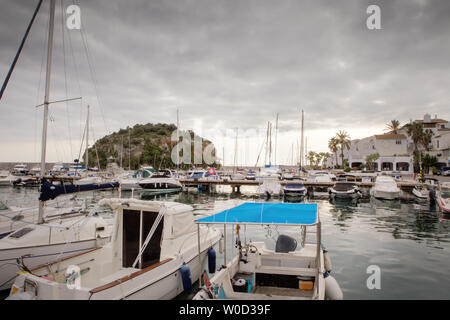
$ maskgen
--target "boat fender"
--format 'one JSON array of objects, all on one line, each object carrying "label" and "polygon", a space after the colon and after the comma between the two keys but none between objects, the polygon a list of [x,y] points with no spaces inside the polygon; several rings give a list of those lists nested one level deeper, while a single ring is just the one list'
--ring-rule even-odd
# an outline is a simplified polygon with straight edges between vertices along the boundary
[{"label": "boat fender", "polygon": [[326,298],[333,300],[343,300],[343,294],[341,289],[334,277],[325,272],[324,274],[325,282],[325,294]]},{"label": "boat fender", "polygon": [[182,280],[182,281],[184,292],[189,293],[191,293],[192,289],[192,283],[190,269],[188,265],[187,264],[183,264],[180,269]]},{"label": "boat fender", "polygon": [[209,273],[215,273],[216,269],[216,251],[212,248],[211,247],[208,251],[208,269]]},{"label": "boat fender", "polygon": [[225,244],[223,236],[219,241],[219,251],[222,255],[224,252],[224,250]]},{"label": "boat fender", "polygon": [[332,268],[332,266],[331,259],[327,250],[325,249],[323,249],[324,263],[325,269],[328,273],[331,272]]}]

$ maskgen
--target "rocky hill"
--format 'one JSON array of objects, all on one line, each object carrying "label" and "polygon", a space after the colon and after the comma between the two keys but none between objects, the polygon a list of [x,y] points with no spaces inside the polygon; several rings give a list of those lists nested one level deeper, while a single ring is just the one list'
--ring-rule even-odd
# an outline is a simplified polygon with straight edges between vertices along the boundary
[{"label": "rocky hill", "polygon": [[[94,145],[89,148],[89,166],[104,168],[112,161],[125,168],[137,169],[141,166],[146,165],[152,166],[156,169],[161,168],[173,168],[177,166],[171,161],[171,151],[176,144],[176,141],[171,141],[171,135],[177,128],[174,124],[156,124],[148,123],[146,124],[136,124],[135,126],[120,130],[104,137],[96,141]],[[192,131],[188,131],[191,135],[192,142],[191,147],[191,155],[195,154],[193,144],[195,133]],[[202,149],[212,142],[203,139]],[[190,165],[183,165],[179,167],[186,169]],[[204,162],[203,167],[208,167]]]}]

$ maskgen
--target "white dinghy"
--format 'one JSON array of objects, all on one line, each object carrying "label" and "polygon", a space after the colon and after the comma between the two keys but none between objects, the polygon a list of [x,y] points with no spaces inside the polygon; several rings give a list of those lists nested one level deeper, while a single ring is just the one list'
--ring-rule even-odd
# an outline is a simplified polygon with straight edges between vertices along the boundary
[{"label": "white dinghy", "polygon": [[[79,299],[83,300],[98,299],[172,299],[189,287],[200,274],[200,263],[204,262],[209,251],[221,238],[221,231],[205,226],[195,228],[192,206],[171,202],[147,201],[132,199],[102,199],[99,204],[110,206],[115,212],[114,232],[111,241],[104,247],[35,268],[19,275],[11,289],[9,299]],[[197,256],[200,250],[200,262]],[[197,245],[199,238],[200,246]]]},{"label": "white dinghy", "polygon": [[[237,240],[238,254],[221,270],[209,280],[204,276],[204,285],[194,298],[196,300],[210,299],[271,300],[281,299],[286,300],[325,299],[343,299],[343,294],[335,279],[329,273],[331,269],[331,263],[327,253],[321,245],[321,225],[318,213],[317,204],[256,203],[255,203],[245,203],[236,207],[208,217],[196,220],[197,224],[211,224],[238,225],[237,233],[241,225],[282,226],[300,226],[303,238],[300,250],[296,250],[297,242],[294,238],[284,235],[279,235],[275,250],[268,250],[264,242],[250,242],[242,244],[238,233]],[[316,243],[306,244],[306,228],[313,228],[316,232]]]}]

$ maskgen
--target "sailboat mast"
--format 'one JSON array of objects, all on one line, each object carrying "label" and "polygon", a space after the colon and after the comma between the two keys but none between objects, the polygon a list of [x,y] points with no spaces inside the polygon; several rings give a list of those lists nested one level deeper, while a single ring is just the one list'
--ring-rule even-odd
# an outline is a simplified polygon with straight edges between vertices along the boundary
[{"label": "sailboat mast", "polygon": [[[51,66],[52,58],[53,36],[54,27],[55,5],[55,0],[51,0],[50,5],[49,29],[48,34],[47,58],[45,88],[44,109],[42,139],[41,162],[41,170],[40,174],[42,180],[45,174],[46,154],[47,135],[48,119],[48,112],[50,97],[50,86]],[[39,201],[38,223],[43,223],[44,207],[44,201]]]},{"label": "sailboat mast", "polygon": [[130,137],[131,127],[128,131],[128,139],[129,137],[128,141],[129,139],[128,144],[129,161],[129,165],[128,167],[130,171],[131,169],[131,142]]},{"label": "sailboat mast", "polygon": [[235,146],[234,163],[234,173],[236,173],[237,159],[237,152],[238,148],[237,150],[238,144],[237,146],[238,142],[238,128],[236,128]]},{"label": "sailboat mast", "polygon": [[86,169],[88,169],[89,165],[89,128],[90,108],[89,104],[87,107],[87,114],[86,131],[86,148],[85,155],[86,153],[85,160],[86,164],[85,162]]},{"label": "sailboat mast", "polygon": [[177,159],[176,163],[177,161],[176,167],[178,172],[179,166],[179,149],[178,145],[179,137],[179,111],[177,108],[177,142],[176,149]]},{"label": "sailboat mast", "polygon": [[302,109],[301,126],[301,134],[300,151],[300,167],[303,167],[304,149],[304,112]]},{"label": "sailboat mast", "polygon": [[279,116],[278,112],[276,116],[276,120],[275,137],[275,153],[274,162],[276,166],[277,164],[277,141],[278,125],[278,118]]}]

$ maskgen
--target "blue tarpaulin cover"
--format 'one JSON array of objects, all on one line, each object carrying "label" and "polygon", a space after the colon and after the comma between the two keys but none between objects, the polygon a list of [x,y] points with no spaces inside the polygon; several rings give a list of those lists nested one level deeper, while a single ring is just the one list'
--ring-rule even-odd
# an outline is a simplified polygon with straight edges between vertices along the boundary
[{"label": "blue tarpaulin cover", "polygon": [[274,203],[244,203],[238,206],[207,217],[195,220],[196,223],[208,223],[231,224],[277,224],[300,225],[311,225],[317,223],[318,215],[317,204]]}]

